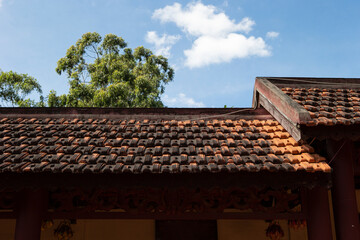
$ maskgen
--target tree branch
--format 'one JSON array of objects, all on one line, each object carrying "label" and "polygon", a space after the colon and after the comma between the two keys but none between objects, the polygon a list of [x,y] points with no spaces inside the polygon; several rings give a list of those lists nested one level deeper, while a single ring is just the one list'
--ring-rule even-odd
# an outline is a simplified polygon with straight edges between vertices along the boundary
[{"label": "tree branch", "polygon": [[97,60],[98,59],[100,58],[99,55],[99,54],[97,50],[93,44],[92,47],[95,52],[97,56]]}]

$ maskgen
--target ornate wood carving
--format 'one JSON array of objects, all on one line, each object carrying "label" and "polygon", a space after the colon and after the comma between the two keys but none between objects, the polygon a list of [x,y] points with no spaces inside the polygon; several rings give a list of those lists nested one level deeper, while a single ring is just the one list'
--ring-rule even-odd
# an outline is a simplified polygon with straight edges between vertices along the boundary
[{"label": "ornate wood carving", "polygon": [[[301,213],[301,202],[300,191],[297,189],[281,189],[277,190],[269,189],[259,189],[253,188],[249,189],[231,188],[227,189],[215,188],[208,189],[196,188],[192,189],[186,188],[132,188],[130,189],[93,189],[85,190],[75,189],[71,190],[67,189],[59,189],[49,192],[49,213],[93,213],[101,211],[110,212],[110,211],[123,212],[128,216],[160,214],[163,216],[170,215],[202,214],[214,214],[216,215],[235,212],[240,213],[264,213],[268,214],[287,213]],[[2,191],[0,194],[0,210],[15,210],[15,205],[17,193],[12,191]]]},{"label": "ornate wood carving", "polygon": [[173,215],[174,214],[199,213],[222,213],[230,209],[248,212],[283,213],[288,212],[300,212],[300,195],[298,190],[284,189],[280,190],[264,189],[260,190],[256,189],[222,189],[218,188],[208,189],[190,189],[186,188],[172,189],[167,189],[141,188],[139,189],[129,189],[89,190],[85,191],[75,190],[59,190],[50,193],[50,200],[49,208],[55,212],[68,212],[75,211],[79,212],[104,211],[115,210],[133,214],[149,214],[156,213]]}]

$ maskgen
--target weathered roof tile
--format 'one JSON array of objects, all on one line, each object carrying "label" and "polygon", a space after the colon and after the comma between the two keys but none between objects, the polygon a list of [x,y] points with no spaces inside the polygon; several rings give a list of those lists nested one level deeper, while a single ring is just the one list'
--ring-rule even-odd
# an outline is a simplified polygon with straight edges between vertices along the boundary
[{"label": "weathered roof tile", "polygon": [[322,88],[308,87],[295,86],[293,87],[285,87],[281,88],[282,91],[301,105],[309,112],[311,117],[313,120],[306,123],[306,125],[311,126],[322,125],[331,126],[336,124],[345,125],[351,125],[360,122],[359,109],[353,106],[359,106],[360,102],[360,93],[359,89],[349,89],[338,86],[339,88],[334,89],[326,87]]},{"label": "weathered roof tile", "polygon": [[[270,119],[229,119],[191,120],[135,119],[115,119],[97,118],[87,119],[79,116],[75,118],[0,118],[0,127],[2,135],[0,139],[0,172],[8,171],[13,172],[46,172],[69,173],[190,173],[217,172],[237,172],[241,171],[254,172],[265,171],[272,172],[301,170],[311,172],[317,171],[328,172],[332,169],[325,163],[325,159],[314,153],[314,149],[305,143],[301,144],[295,141],[277,121]],[[340,106],[347,109],[346,102]],[[324,110],[322,122],[327,112]],[[302,92],[302,97],[307,92]]]}]

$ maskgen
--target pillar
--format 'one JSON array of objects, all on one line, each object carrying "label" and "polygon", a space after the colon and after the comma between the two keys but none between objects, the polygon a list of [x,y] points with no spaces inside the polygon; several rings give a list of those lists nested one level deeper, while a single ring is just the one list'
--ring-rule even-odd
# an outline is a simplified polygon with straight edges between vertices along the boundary
[{"label": "pillar", "polygon": [[354,178],[353,159],[353,143],[349,140],[333,141],[335,140],[327,140],[327,151],[330,162],[330,165],[333,169],[332,177],[333,183],[332,194],[334,217],[335,226],[337,239],[356,240],[360,240],[359,225],[359,218],[356,201]]},{"label": "pillar", "polygon": [[15,235],[15,240],[39,240],[41,235],[41,225],[44,214],[47,208],[47,204],[48,200],[46,191],[42,190],[24,190],[19,193],[18,199],[17,214],[18,214],[16,222]]},{"label": "pillar", "polygon": [[332,233],[330,213],[328,194],[328,190],[324,187],[317,187],[313,189],[308,190],[306,198],[307,221],[308,239],[311,240],[316,240],[320,239],[325,240],[332,240]]}]

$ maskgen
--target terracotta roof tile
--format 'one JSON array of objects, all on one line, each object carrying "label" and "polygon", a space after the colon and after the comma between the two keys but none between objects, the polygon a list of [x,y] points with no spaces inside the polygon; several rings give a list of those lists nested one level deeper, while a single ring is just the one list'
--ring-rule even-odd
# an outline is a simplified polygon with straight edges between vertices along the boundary
[{"label": "terracotta roof tile", "polygon": [[305,123],[308,126],[324,125],[329,126],[338,124],[341,125],[345,125],[360,124],[360,89],[335,88],[299,87],[293,86],[295,87],[284,87],[280,89],[307,110],[313,120]]},{"label": "terracotta roof tile", "polygon": [[[275,172],[284,171],[331,172],[330,167],[325,163],[325,159],[314,153],[313,148],[306,144],[298,144],[276,120],[246,119],[223,119],[201,120],[143,120],[137,119],[123,120],[100,118],[86,119],[80,118],[49,118],[0,118],[0,172],[11,172],[104,173],[166,173],[229,172],[255,172],[264,171]],[[289,93],[307,99],[313,99],[333,95],[343,99],[349,94],[357,100],[360,96],[350,93],[338,92],[321,94],[316,90],[309,91],[283,89]],[[349,107],[345,101],[338,106],[344,108],[341,112],[347,113]],[[316,103],[312,103],[311,107],[317,108]],[[309,96],[308,92],[315,93]],[[346,113],[344,119],[348,119]]]}]

